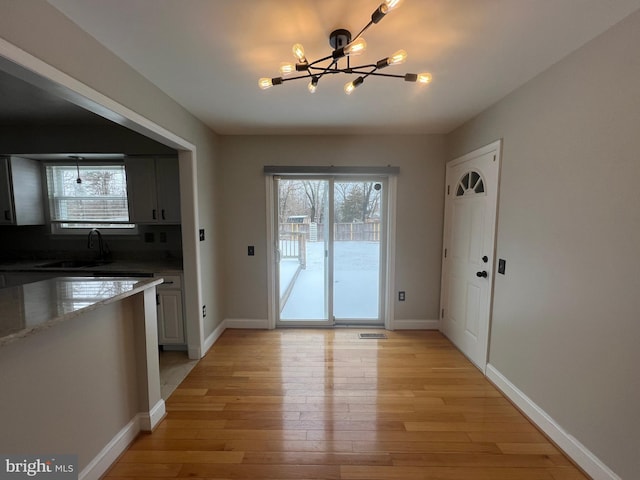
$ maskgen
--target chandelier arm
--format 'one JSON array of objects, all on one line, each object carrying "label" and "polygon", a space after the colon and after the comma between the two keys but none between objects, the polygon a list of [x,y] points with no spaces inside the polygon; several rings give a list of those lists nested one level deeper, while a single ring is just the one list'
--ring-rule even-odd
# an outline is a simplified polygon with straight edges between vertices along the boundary
[{"label": "chandelier arm", "polygon": [[312,78],[314,76],[310,74],[305,74],[307,75],[300,75],[295,77],[283,78],[282,77],[282,82],[283,82],[300,79],[308,78]]},{"label": "chandelier arm", "polygon": [[368,76],[377,76],[393,78],[405,78],[405,75],[391,74],[382,73],[374,72],[368,72],[356,71],[355,69],[352,73],[356,74],[360,74]]},{"label": "chandelier arm", "polygon": [[[319,63],[327,60],[332,59],[333,56],[332,55],[328,55],[328,56],[321,58],[310,63],[309,62],[309,67],[311,67]],[[336,62],[331,62],[334,63]]]},{"label": "chandelier arm", "polygon": [[331,62],[328,67],[320,67],[310,66],[309,70],[320,71],[321,71],[320,75],[312,75],[312,77],[316,77],[316,84],[325,74],[329,73],[333,74],[338,72],[334,72],[331,68],[333,65],[337,64],[337,60],[335,60]]},{"label": "chandelier arm", "polygon": [[374,22],[371,20],[351,41],[352,42],[358,39],[368,28],[372,26]]}]

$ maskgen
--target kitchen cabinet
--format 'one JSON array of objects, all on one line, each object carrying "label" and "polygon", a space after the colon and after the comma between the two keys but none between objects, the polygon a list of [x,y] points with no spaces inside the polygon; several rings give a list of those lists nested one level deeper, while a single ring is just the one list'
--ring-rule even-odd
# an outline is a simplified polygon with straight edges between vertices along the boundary
[{"label": "kitchen cabinet", "polygon": [[41,225],[45,223],[41,167],[40,163],[34,160],[12,156],[10,157],[0,157],[0,225]]},{"label": "kitchen cabinet", "polygon": [[180,224],[180,201],[179,178],[179,167],[177,158],[172,157],[168,158],[133,158],[124,160],[127,178],[127,192],[129,204],[129,215],[132,223],[145,224]]},{"label": "kitchen cabinet", "polygon": [[186,344],[182,293],[182,280],[181,276],[174,273],[166,274],[156,272],[155,277],[163,277],[164,283],[156,287],[157,301],[158,341],[159,345],[182,345]]}]

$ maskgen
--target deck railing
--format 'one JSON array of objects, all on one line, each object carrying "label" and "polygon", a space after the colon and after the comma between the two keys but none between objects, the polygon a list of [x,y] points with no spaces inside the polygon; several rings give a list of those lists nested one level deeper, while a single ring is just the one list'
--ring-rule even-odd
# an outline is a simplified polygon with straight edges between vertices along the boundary
[{"label": "deck railing", "polygon": [[306,268],[306,234],[301,232],[282,232],[281,230],[279,237],[280,259],[286,259],[297,258],[302,269]]},{"label": "deck railing", "polygon": [[[365,241],[380,242],[381,226],[380,222],[364,222],[362,223],[338,223],[334,224],[334,237],[335,241]],[[280,226],[280,236],[282,240],[286,235],[297,236],[301,235],[305,237],[307,241],[324,241],[324,236],[325,229],[323,224],[293,223],[282,223]]]}]

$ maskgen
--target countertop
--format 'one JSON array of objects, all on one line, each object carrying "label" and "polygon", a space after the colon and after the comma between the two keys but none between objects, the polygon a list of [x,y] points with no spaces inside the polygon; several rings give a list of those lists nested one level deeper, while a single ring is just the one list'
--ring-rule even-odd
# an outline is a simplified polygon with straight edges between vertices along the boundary
[{"label": "countertop", "polygon": [[181,260],[177,259],[141,260],[142,261],[128,260],[117,260],[99,265],[89,267],[71,268],[63,268],[41,267],[45,265],[61,259],[41,259],[39,260],[27,260],[11,262],[4,262],[0,263],[0,273],[5,272],[58,272],[70,275],[76,274],[80,276],[87,274],[113,275],[130,274],[133,276],[138,273],[144,273],[149,274],[161,272],[172,273],[180,273],[183,269]]},{"label": "countertop", "polygon": [[162,278],[138,278],[78,277],[58,277],[53,279],[0,289],[0,346],[7,344],[45,329],[94,309],[102,305],[121,300],[162,283]]}]

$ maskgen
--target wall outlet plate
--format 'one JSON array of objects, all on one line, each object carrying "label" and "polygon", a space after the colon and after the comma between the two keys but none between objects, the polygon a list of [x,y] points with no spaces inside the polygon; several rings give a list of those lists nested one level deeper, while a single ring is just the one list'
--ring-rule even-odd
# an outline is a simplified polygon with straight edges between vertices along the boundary
[{"label": "wall outlet plate", "polygon": [[248,246],[248,256],[254,256],[255,254],[255,247],[253,246]]},{"label": "wall outlet plate", "polygon": [[204,229],[200,229],[199,232],[199,241],[204,241],[205,239],[205,231]]},{"label": "wall outlet plate", "polygon": [[398,300],[401,301],[405,301],[406,297],[405,295],[405,291],[399,291],[398,294]]}]

